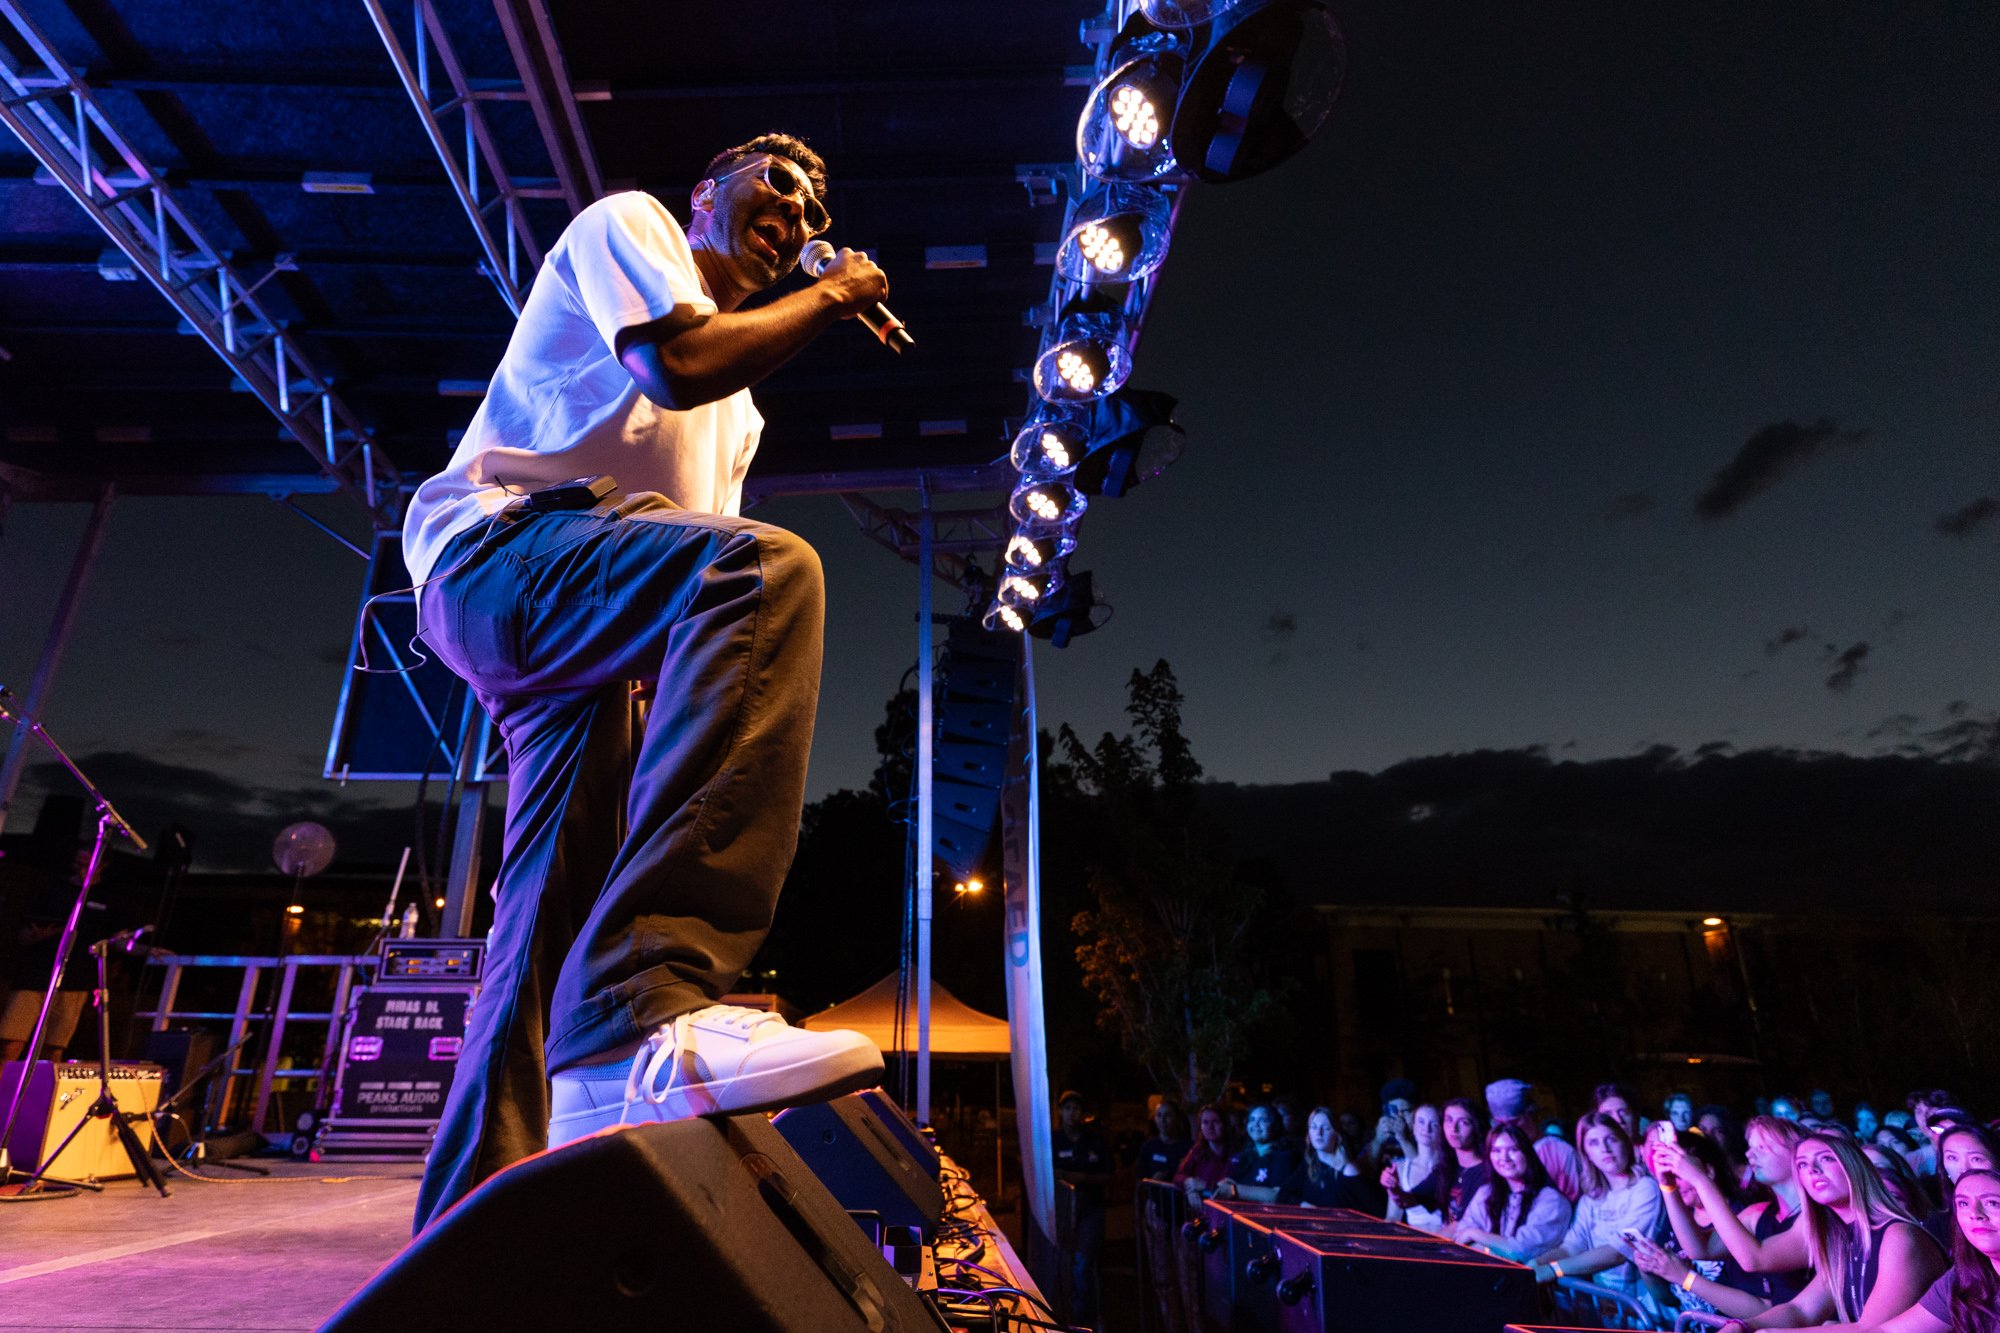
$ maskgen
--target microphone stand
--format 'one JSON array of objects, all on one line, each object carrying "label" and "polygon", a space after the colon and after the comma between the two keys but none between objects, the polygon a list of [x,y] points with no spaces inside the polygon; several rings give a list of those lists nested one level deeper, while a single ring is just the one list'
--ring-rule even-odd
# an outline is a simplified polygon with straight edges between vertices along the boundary
[{"label": "microphone stand", "polygon": [[[121,942],[117,936],[92,944],[89,951],[95,959],[98,985],[93,998],[98,1015],[100,1046],[98,1058],[98,1096],[84,1115],[30,1177],[22,1193],[32,1191],[42,1183],[45,1173],[93,1119],[107,1119],[140,1181],[156,1190],[162,1198],[171,1196],[163,1175],[151,1162],[150,1147],[135,1133],[131,1122],[149,1119],[145,1111],[126,1113],[119,1106],[111,1087],[109,1045],[108,955],[112,946]],[[142,932],[128,932],[125,936],[126,947],[134,936]],[[86,1187],[101,1190],[101,1186],[89,1182]]]},{"label": "microphone stand", "polygon": [[[101,866],[108,838],[114,830],[143,853],[148,845],[47,732],[40,722],[11,710],[15,696],[0,685],[0,719],[25,729],[47,747],[92,798],[97,814],[97,829],[89,860],[59,940],[49,980],[30,1040],[25,1049],[5,1119],[0,1125],[0,1189],[7,1189],[19,1177],[27,1182],[17,1194],[45,1189],[38,1173],[20,1172],[11,1162],[9,1144],[26,1091],[30,1073],[38,1055],[68,958],[77,936],[82,913]],[[100,1051],[100,1063],[108,1061],[108,1052]]]}]

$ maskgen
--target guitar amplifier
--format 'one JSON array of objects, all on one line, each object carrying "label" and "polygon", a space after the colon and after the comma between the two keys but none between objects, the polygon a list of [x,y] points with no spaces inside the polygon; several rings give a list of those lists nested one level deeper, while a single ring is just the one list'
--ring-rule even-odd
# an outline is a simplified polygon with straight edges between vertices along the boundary
[{"label": "guitar amplifier", "polygon": [[1273,1235],[1265,1282],[1274,1299],[1279,1333],[1330,1333],[1334,1330],[1420,1328],[1429,1333],[1487,1333],[1507,1321],[1536,1317],[1540,1303],[1531,1269],[1411,1229],[1407,1235],[1344,1235],[1329,1231],[1285,1229]]},{"label": "guitar amplifier", "polygon": [[[82,1120],[97,1098],[98,1070],[94,1063],[37,1061],[31,1066],[12,1060],[0,1069],[0,1115],[4,1115],[25,1067],[28,1086],[7,1145],[10,1159],[20,1169],[40,1169],[44,1160]],[[109,1118],[90,1122],[46,1168],[50,1178],[107,1180],[135,1175]],[[160,1065],[115,1062],[110,1065],[111,1091],[122,1113],[151,1113],[159,1106],[164,1070]],[[154,1135],[150,1118],[130,1122],[142,1143],[151,1151]]]}]

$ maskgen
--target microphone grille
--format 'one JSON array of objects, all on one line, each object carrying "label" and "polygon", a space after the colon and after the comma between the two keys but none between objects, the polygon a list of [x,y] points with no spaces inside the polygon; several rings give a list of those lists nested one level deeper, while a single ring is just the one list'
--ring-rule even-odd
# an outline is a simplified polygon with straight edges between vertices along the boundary
[{"label": "microphone grille", "polygon": [[815,239],[808,242],[801,252],[800,259],[801,266],[810,276],[817,277],[834,257],[836,252],[829,242],[819,239]]}]

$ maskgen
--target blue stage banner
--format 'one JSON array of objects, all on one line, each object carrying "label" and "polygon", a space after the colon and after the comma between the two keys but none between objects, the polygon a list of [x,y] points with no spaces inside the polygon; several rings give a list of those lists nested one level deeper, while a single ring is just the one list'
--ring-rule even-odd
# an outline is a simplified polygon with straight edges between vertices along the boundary
[{"label": "blue stage banner", "polygon": [[1004,939],[1008,1016],[1012,1037],[1011,1061],[1025,1194],[1030,1212],[1046,1239],[1055,1242],[1052,1118],[1045,1037],[1040,932],[1038,746],[1033,668],[1029,639],[1023,634],[1018,711],[1015,718],[1002,797],[1002,838],[1005,909]]}]

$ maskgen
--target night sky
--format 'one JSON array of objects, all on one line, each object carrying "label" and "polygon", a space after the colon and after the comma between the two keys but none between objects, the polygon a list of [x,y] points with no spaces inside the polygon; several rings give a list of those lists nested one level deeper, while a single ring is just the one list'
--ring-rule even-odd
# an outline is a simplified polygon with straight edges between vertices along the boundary
[{"label": "night sky", "polygon": [[[1933,733],[2000,708],[1993,592],[2000,548],[2000,218],[1992,70],[2000,12],[1985,5],[1346,5],[1336,6],[1351,41],[1348,88],[1317,143],[1267,177],[1190,196],[1131,381],[1180,396],[1189,452],[1170,473],[1087,517],[1073,568],[1090,568],[1117,611],[1107,628],[1058,653],[1036,644],[1042,723],[1121,729],[1124,677],[1164,656],[1181,676],[1190,739],[1210,776],[1240,783],[1291,782],[1469,748],[1544,746],[1556,757],[1605,758],[1654,744],[1873,753],[1939,744]],[[268,500],[121,501],[46,721],[80,757],[120,751],[201,771],[169,780],[285,824],[316,787],[362,572],[361,562]],[[831,497],[773,502],[754,513],[812,539],[830,575],[829,653],[809,794],[866,782],[883,704],[915,657],[916,572],[865,540]],[[24,693],[85,509],[72,505],[16,505],[0,542],[0,680]],[[169,781],[160,770],[106,757],[104,780]]]}]

